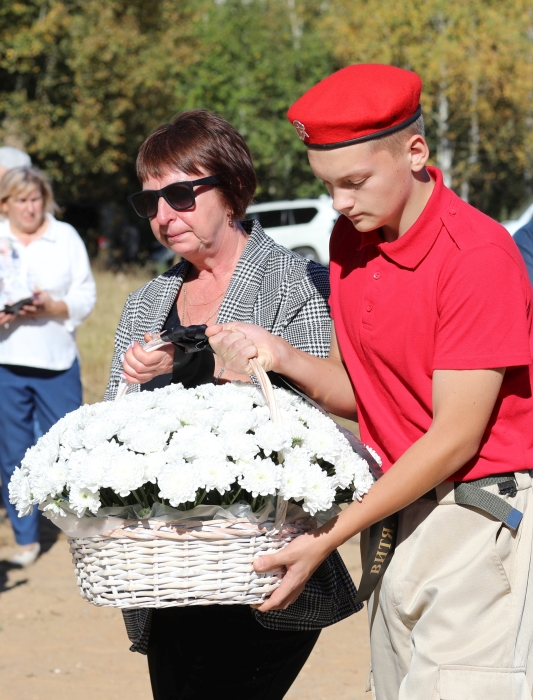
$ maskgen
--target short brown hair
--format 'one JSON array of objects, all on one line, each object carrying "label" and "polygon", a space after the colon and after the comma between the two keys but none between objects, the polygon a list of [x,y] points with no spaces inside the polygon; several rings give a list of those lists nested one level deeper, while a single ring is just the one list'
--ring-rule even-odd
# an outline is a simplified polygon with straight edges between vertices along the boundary
[{"label": "short brown hair", "polygon": [[145,140],[140,149],[136,163],[138,176],[141,184],[151,177],[160,177],[173,170],[178,170],[189,175],[200,174],[200,167],[209,175],[217,175],[221,184],[215,188],[234,219],[243,219],[257,187],[257,179],[250,152],[243,138],[230,123],[221,117],[207,110],[194,109],[181,112],[174,116],[170,123],[161,125]]},{"label": "short brown hair", "polygon": [[34,167],[16,167],[8,170],[0,180],[0,205],[4,204],[10,197],[28,193],[36,187],[40,189],[44,202],[44,211],[48,213],[54,213],[59,209],[54,200],[52,188],[50,181],[44,172]]},{"label": "short brown hair", "polygon": [[373,151],[384,149],[388,150],[395,156],[399,154],[407,140],[412,136],[417,134],[425,138],[425,128],[424,119],[421,114],[417,120],[408,126],[391,134],[373,139],[369,142],[373,147]]}]

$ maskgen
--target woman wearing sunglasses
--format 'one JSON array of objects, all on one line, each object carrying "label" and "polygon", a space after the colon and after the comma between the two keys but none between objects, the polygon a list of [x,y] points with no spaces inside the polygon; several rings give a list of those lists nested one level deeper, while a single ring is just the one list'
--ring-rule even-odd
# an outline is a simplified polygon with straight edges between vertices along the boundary
[{"label": "woman wearing sunglasses", "polygon": [[[258,183],[248,147],[238,132],[221,117],[200,109],[181,113],[150,135],[140,149],[136,167],[143,190],[128,198],[138,215],[149,219],[155,238],[182,258],[181,262],[128,297],[116,335],[115,349],[106,399],[114,399],[121,376],[131,383],[131,390],[148,390],[177,381],[188,387],[235,378],[209,350],[186,354],[172,344],[147,354],[141,347],[155,333],[172,327],[242,321],[258,324],[302,350],[324,358],[328,354],[331,324],[327,304],[329,289],[327,269],[281,247],[266,235],[257,221],[243,220]],[[198,699],[229,696],[251,700],[276,700],[283,697],[299,672],[317,640],[321,628],[355,611],[351,606],[353,585],[337,552],[298,602],[298,609],[264,616],[247,606],[198,606],[157,610],[132,610],[124,613],[132,650],[147,654],[155,700]]]}]

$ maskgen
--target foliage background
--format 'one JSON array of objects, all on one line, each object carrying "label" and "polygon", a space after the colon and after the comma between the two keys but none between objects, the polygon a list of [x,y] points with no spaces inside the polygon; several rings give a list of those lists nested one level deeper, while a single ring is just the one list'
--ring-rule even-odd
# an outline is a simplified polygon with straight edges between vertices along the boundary
[{"label": "foliage background", "polygon": [[146,0],[14,0],[0,5],[0,142],[26,149],[36,164],[52,174],[59,203],[124,203],[126,194],[138,188],[133,166],[138,148],[149,131],[182,109],[201,106],[218,112],[234,124],[248,140],[260,178],[259,200],[314,196],[322,191],[307,167],[305,150],[284,115],[289,105],[318,80],[349,63],[364,61],[388,63],[419,71],[424,83],[423,106],[433,161],[442,168],[447,182],[462,196],[495,218],[504,218],[532,194],[533,2],[525,0],[465,0],[459,4],[442,0]]}]

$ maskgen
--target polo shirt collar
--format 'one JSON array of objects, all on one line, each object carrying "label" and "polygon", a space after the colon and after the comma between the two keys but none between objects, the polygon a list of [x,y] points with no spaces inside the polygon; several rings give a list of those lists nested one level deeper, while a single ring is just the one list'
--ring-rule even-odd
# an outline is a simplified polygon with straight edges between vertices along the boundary
[{"label": "polo shirt collar", "polygon": [[376,245],[381,254],[404,268],[415,269],[428,253],[433,245],[443,225],[440,215],[443,209],[449,205],[450,199],[453,194],[444,184],[440,170],[434,167],[427,167],[428,172],[435,182],[435,186],[429,199],[419,217],[403,236],[392,242],[384,242],[380,236],[379,229],[361,234],[361,247],[368,245]]}]

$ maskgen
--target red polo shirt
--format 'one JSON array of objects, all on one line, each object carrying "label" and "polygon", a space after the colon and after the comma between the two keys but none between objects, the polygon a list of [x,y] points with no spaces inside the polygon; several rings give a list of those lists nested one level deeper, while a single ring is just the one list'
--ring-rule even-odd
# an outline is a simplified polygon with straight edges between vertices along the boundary
[{"label": "red polo shirt", "polygon": [[378,231],[360,233],[346,217],[340,216],[331,237],[331,307],[338,339],[356,394],[362,439],[382,454],[385,470],[431,427],[432,419],[432,374],[435,369],[481,369],[507,367],[500,394],[477,456],[451,478],[455,480],[469,480],[497,473],[533,468],[533,369],[532,291],[523,259],[507,230],[463,201],[443,185],[441,172],[435,168],[427,168],[437,185],[419,218],[407,232],[394,242],[383,242]]}]

